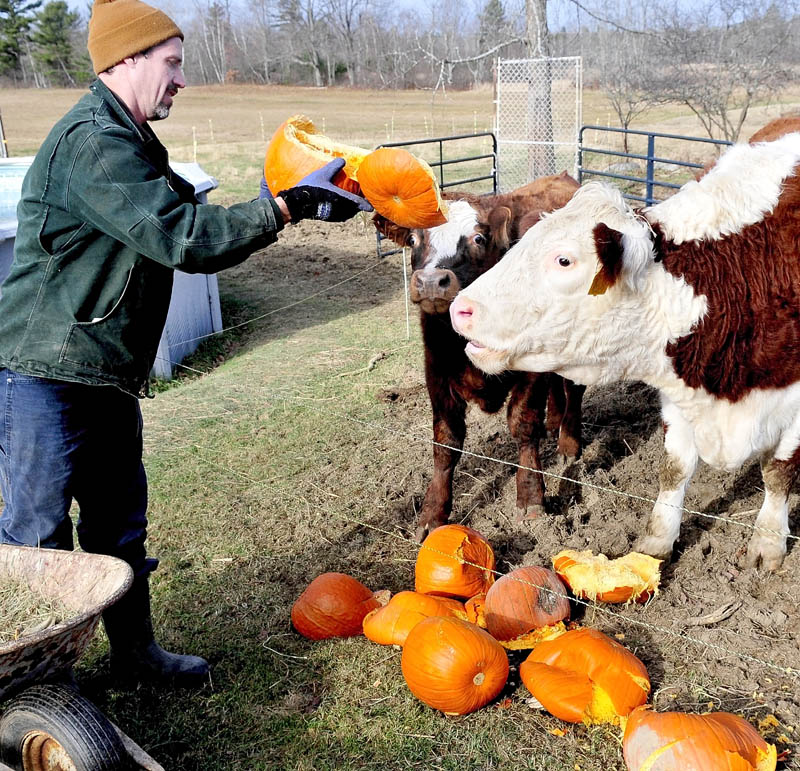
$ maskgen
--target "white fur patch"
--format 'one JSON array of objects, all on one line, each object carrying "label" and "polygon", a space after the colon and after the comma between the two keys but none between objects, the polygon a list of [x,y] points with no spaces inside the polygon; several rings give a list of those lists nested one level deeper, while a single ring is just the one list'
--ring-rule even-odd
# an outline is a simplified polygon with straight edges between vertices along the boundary
[{"label": "white fur patch", "polygon": [[736,145],[726,152],[708,174],[699,181],[688,182],[672,197],[646,210],[648,219],[660,223],[667,238],[677,244],[704,239],[714,240],[739,232],[747,226],[761,221],[777,204],[784,180],[795,172],[795,168],[800,160],[800,133],[792,133],[772,142]]},{"label": "white fur patch", "polygon": [[430,271],[439,269],[445,261],[452,259],[455,255],[460,238],[471,234],[477,225],[477,212],[467,201],[459,200],[449,204],[449,217],[447,223],[428,229],[428,236],[429,252],[423,270]]}]

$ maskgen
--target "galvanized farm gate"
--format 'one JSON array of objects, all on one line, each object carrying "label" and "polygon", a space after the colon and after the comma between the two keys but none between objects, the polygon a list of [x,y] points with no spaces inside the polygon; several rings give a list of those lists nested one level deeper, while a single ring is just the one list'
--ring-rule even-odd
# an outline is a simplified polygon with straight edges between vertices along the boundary
[{"label": "galvanized farm gate", "polygon": [[732,145],[730,141],[649,131],[617,128],[597,125],[585,125],[580,128],[579,159],[577,179],[581,183],[593,178],[610,179],[621,189],[626,198],[650,205],[669,196],[702,169],[705,164],[689,159],[698,157],[698,146],[722,148]]},{"label": "galvanized farm gate", "polygon": [[565,170],[577,176],[579,144],[579,131],[582,121],[582,57],[559,57],[532,59],[499,59],[496,68],[495,101],[495,133],[498,144],[498,175],[500,192],[508,192],[538,177]]}]

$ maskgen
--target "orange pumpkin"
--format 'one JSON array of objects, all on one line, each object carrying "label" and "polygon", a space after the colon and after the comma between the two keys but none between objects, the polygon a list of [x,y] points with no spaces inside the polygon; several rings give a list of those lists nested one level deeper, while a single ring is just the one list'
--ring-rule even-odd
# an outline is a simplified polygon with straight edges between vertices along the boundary
[{"label": "orange pumpkin", "polygon": [[570,613],[569,601],[566,596],[566,589],[554,572],[544,567],[528,566],[516,569],[498,579],[488,590],[485,601],[487,630],[506,647],[513,649],[531,648],[543,639],[547,639],[565,631],[563,622],[569,619]]},{"label": "orange pumpkin", "polygon": [[645,703],[650,691],[649,677],[643,663],[623,646],[598,630],[583,628],[569,631],[555,639],[543,642],[537,646],[520,666],[520,675],[523,682],[533,695],[550,713],[567,722],[592,724],[605,723],[620,725],[633,709]]},{"label": "orange pumpkin", "polygon": [[700,715],[674,712],[653,712],[648,705],[634,710],[628,719],[623,738],[623,755],[629,771],[670,771],[677,769],[712,771],[774,771],[777,763],[777,748],[763,739],[752,725],[742,718],[728,712],[719,712]]},{"label": "orange pumpkin", "polygon": [[415,590],[422,593],[461,598],[469,598],[487,590],[494,580],[495,557],[490,545],[477,531],[463,525],[449,524],[434,529],[421,544],[415,567]]},{"label": "orange pumpkin", "polygon": [[361,634],[363,618],[372,610],[380,606],[380,602],[369,589],[354,578],[345,574],[334,572],[327,572],[314,579],[295,602],[291,611],[291,621],[296,630],[305,637],[317,640],[332,637],[347,637]]},{"label": "orange pumpkin", "polygon": [[423,160],[400,148],[378,148],[365,157],[358,166],[357,179],[363,194],[379,214],[400,226],[411,228],[428,228],[443,224],[447,219],[446,205],[440,196],[438,183],[430,166]]},{"label": "orange pumpkin", "polygon": [[644,602],[657,592],[660,578],[659,567],[662,561],[636,551],[610,561],[604,554],[595,555],[590,551],[563,550],[552,558],[554,570],[569,587],[576,597],[609,603]]},{"label": "orange pumpkin", "polygon": [[403,646],[411,629],[423,619],[432,616],[452,616],[466,618],[464,606],[456,600],[432,596],[410,591],[403,591],[394,595],[386,606],[375,609],[366,615],[363,621],[363,630],[366,637],[379,644]]},{"label": "orange pumpkin", "polygon": [[264,163],[264,173],[267,184],[273,195],[297,184],[302,178],[338,157],[345,157],[345,166],[334,178],[334,184],[350,192],[360,194],[360,189],[356,179],[356,169],[370,150],[335,142],[317,131],[311,119],[303,115],[293,115],[277,128],[267,147]]},{"label": "orange pumpkin", "polygon": [[465,603],[466,617],[468,621],[477,625],[485,629],[487,626],[486,618],[485,601],[486,597],[485,593],[481,593],[471,598]]},{"label": "orange pumpkin", "polygon": [[415,625],[408,635],[401,659],[401,668],[407,684],[412,693],[427,705],[449,714],[467,714],[485,705],[499,694],[508,679],[509,665],[505,650],[486,632],[475,625],[452,617],[429,617]]}]

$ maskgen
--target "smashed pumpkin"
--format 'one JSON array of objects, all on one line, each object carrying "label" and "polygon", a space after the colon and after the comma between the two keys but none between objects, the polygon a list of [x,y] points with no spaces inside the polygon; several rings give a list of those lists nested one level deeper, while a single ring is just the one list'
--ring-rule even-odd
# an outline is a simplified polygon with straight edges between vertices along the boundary
[{"label": "smashed pumpkin", "polygon": [[296,600],[291,611],[291,620],[294,627],[301,635],[316,640],[337,637],[355,636],[362,633],[362,621],[367,614],[382,604],[373,592],[353,577],[342,573],[328,572],[316,577]]},{"label": "smashed pumpkin", "polygon": [[379,214],[399,226],[410,228],[425,228],[444,223],[446,219],[446,206],[441,197],[437,181],[429,165],[402,148],[380,148],[374,151],[334,141],[317,130],[311,119],[303,115],[292,115],[278,127],[267,146],[264,162],[264,177],[272,194],[277,195],[281,191],[294,186],[310,173],[319,169],[335,158],[345,158],[345,166],[333,179],[334,184],[349,192],[364,196]]},{"label": "smashed pumpkin", "polygon": [[505,647],[511,649],[531,648],[543,640],[558,636],[566,631],[564,621],[569,620],[570,610],[565,587],[553,571],[543,567],[525,566],[514,570],[498,579],[487,591],[485,601],[485,614],[487,630]]},{"label": "smashed pumpkin", "polygon": [[430,532],[421,545],[415,565],[415,590],[422,593],[466,599],[486,591],[494,583],[495,556],[487,540],[476,531],[463,525],[449,524],[438,527]]},{"label": "smashed pumpkin", "polygon": [[393,596],[387,605],[377,608],[366,615],[363,621],[363,630],[366,637],[378,644],[403,646],[411,629],[425,618],[432,616],[452,616],[466,619],[465,605],[453,599],[423,594],[411,591],[401,591]]},{"label": "smashed pumpkin", "polygon": [[447,221],[447,207],[440,194],[438,183],[430,166],[423,160],[400,148],[384,147],[376,150],[365,157],[358,167],[357,178],[363,194],[379,214],[400,226],[412,228],[428,228],[440,225]]},{"label": "smashed pumpkin", "polygon": [[753,726],[741,717],[725,712],[702,714],[691,714],[675,712],[654,712],[647,706],[641,706],[631,713],[626,725],[623,740],[623,754],[628,771],[672,771],[676,769],[701,769],[705,771],[774,771],[777,763],[776,746],[767,743]]},{"label": "smashed pumpkin", "polygon": [[506,651],[486,631],[471,623],[451,617],[430,617],[417,623],[408,635],[401,659],[401,668],[408,687],[415,696],[429,706],[449,714],[459,715],[469,713],[485,705],[498,695],[508,679],[509,667]]},{"label": "smashed pumpkin", "polygon": [[560,552],[552,558],[554,570],[567,585],[576,597],[589,600],[609,603],[644,602],[658,592],[661,560],[636,552],[632,552],[619,558],[610,560],[603,554],[594,555],[591,551],[580,551],[568,549]]},{"label": "smashed pumpkin", "polygon": [[569,631],[555,639],[543,642],[537,646],[520,666],[521,680],[547,711],[566,722],[591,724],[606,723],[621,726],[633,709],[645,703],[650,691],[650,682],[646,669],[640,660],[623,646],[598,630],[583,628]]}]

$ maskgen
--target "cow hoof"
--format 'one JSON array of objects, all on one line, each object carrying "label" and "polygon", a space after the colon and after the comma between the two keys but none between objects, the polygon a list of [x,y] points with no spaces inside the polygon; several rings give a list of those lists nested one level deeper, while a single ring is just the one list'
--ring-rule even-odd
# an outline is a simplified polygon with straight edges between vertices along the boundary
[{"label": "cow hoof", "polygon": [[414,535],[414,540],[418,543],[422,543],[427,536],[430,530],[430,526],[427,524],[420,524],[417,528]]},{"label": "cow hoof", "polygon": [[519,523],[528,520],[534,520],[539,518],[545,516],[546,512],[545,508],[543,504],[533,504],[523,507],[518,506],[516,509],[516,516],[515,521]]},{"label": "cow hoof", "polygon": [[751,541],[743,562],[744,568],[757,568],[760,566],[765,570],[769,572],[773,572],[779,569],[782,565],[785,554],[785,548],[782,544],[778,544],[765,540]]},{"label": "cow hoof", "polygon": [[667,561],[671,558],[672,552],[672,544],[665,544],[663,539],[653,536],[644,536],[634,543],[633,551],[649,555],[655,558]]},{"label": "cow hoof", "polygon": [[568,463],[576,460],[580,457],[581,449],[580,443],[572,437],[565,437],[561,436],[559,440],[557,448],[559,455]]}]

